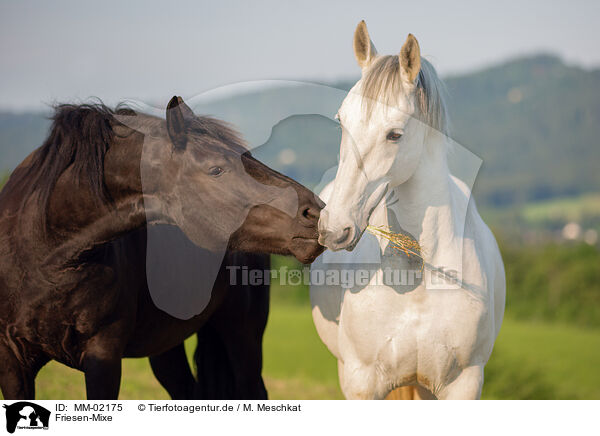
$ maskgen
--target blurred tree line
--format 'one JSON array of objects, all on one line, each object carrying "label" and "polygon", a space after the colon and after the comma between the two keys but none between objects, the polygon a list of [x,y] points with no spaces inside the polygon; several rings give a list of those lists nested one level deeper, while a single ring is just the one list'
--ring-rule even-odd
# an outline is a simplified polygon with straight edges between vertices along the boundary
[{"label": "blurred tree line", "polygon": [[582,326],[600,326],[600,254],[597,248],[583,243],[561,244],[507,246],[501,247],[506,270],[507,282],[507,299],[506,314],[518,319],[541,320],[565,322]]}]

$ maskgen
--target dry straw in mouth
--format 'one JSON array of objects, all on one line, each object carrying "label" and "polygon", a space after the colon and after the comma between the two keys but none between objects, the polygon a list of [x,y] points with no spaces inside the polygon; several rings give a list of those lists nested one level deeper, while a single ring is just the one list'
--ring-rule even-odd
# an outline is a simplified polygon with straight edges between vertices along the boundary
[{"label": "dry straw in mouth", "polygon": [[406,254],[408,257],[415,256],[424,261],[424,260],[421,254],[421,248],[418,242],[406,235],[401,233],[395,233],[390,230],[389,227],[383,226],[373,226],[369,225],[367,228],[368,232],[374,235],[379,236],[390,241],[393,248]]}]

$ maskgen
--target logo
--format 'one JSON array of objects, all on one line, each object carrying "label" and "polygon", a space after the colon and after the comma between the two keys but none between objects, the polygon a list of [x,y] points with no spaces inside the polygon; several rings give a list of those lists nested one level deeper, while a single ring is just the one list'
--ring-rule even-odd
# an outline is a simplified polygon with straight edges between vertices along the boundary
[{"label": "logo", "polygon": [[22,401],[8,405],[4,405],[6,417],[6,428],[9,433],[14,433],[16,429],[48,429],[49,421],[51,412],[43,407],[31,402]]}]

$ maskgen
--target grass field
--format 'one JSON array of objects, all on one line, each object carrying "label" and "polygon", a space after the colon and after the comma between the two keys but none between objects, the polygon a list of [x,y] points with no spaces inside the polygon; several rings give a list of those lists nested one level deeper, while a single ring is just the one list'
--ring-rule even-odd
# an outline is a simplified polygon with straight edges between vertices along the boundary
[{"label": "grass field", "polygon": [[577,197],[571,197],[555,199],[537,203],[531,203],[524,207],[522,212],[525,219],[530,222],[540,222],[554,220],[574,221],[580,222],[589,216],[600,217],[600,195],[596,194],[587,194]]},{"label": "grass field", "polygon": [[600,232],[600,194],[585,194],[577,196],[556,198],[543,201],[518,204],[508,207],[481,207],[480,212],[486,223],[494,229],[506,242],[510,240],[522,242],[523,232],[530,231],[542,232],[539,236],[543,240],[554,239],[557,232],[560,232],[565,224],[572,222],[578,223],[585,229],[594,229]]},{"label": "grass field", "polygon": [[[545,323],[524,322],[507,319],[503,326],[492,357],[486,368],[486,380],[483,397],[489,399],[600,399],[600,330]],[[264,375],[271,399],[342,399],[338,384],[336,363],[318,337],[312,323],[310,308],[307,304],[274,303],[272,308],[264,342]],[[43,369],[37,379],[37,398],[42,399],[78,399],[85,398],[83,374],[52,362]],[[168,399],[167,395],[153,378],[147,359],[125,359],[120,399]],[[193,338],[187,342],[188,352],[194,348],[194,342]]]}]

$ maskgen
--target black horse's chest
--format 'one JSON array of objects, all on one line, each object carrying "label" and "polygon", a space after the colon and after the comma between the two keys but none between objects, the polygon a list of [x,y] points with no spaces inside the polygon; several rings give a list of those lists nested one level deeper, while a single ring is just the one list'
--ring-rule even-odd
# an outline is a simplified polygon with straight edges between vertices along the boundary
[{"label": "black horse's chest", "polygon": [[198,315],[186,320],[179,319],[170,315],[156,307],[147,288],[142,289],[138,301],[137,321],[125,351],[125,357],[142,357],[156,355],[166,351],[177,345],[196,332],[206,323],[222,303],[227,293],[227,288],[223,280],[218,280],[214,287],[210,301],[205,309]]}]

